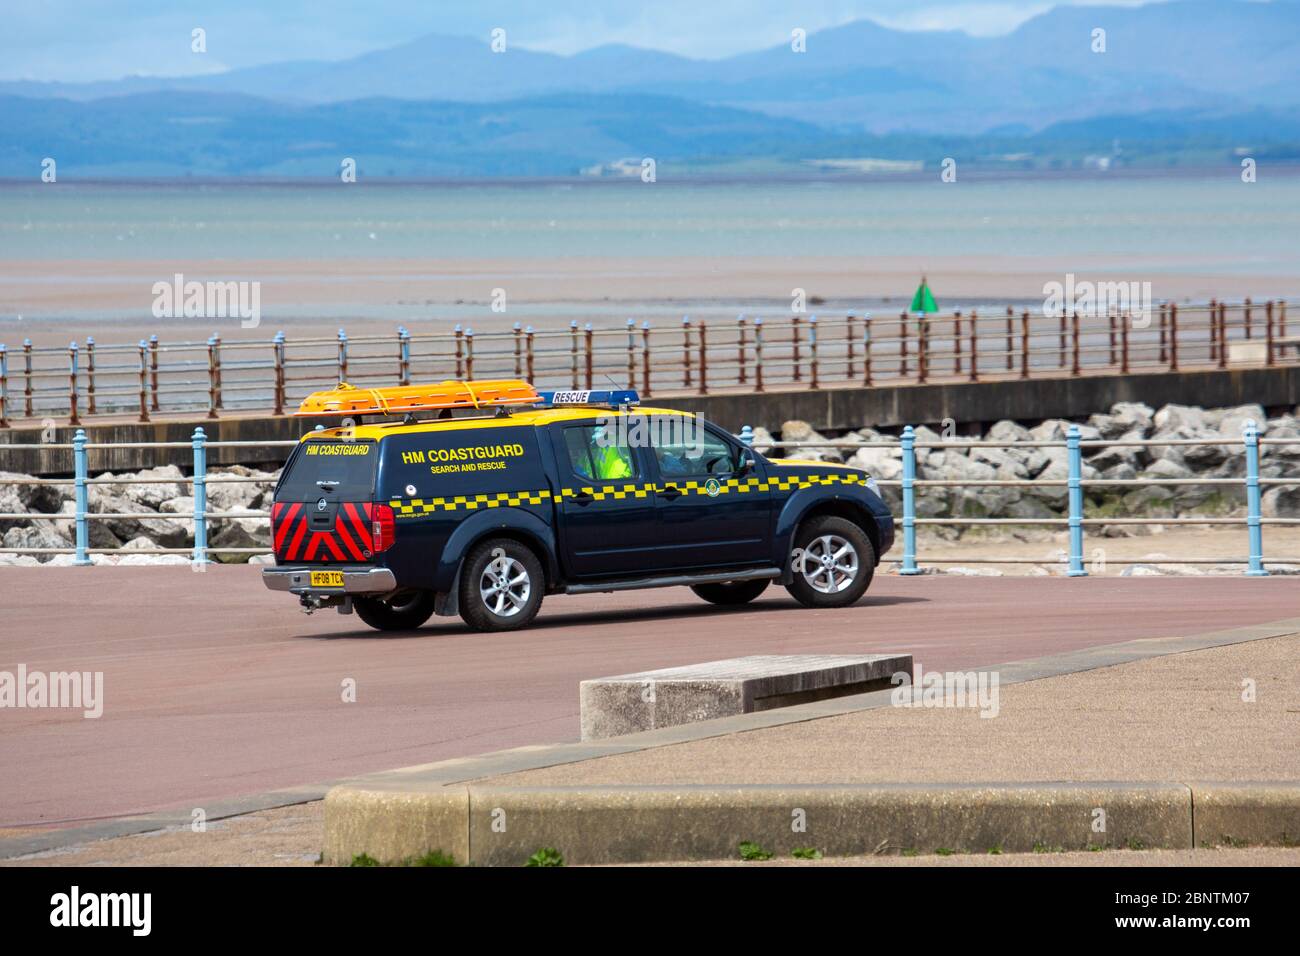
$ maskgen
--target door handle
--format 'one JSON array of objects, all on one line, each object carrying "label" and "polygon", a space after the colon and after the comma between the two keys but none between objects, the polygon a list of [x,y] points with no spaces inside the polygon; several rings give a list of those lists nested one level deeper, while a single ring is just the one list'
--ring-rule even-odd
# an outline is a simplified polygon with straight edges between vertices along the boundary
[{"label": "door handle", "polygon": [[585,491],[579,491],[572,495],[572,499],[576,504],[586,505],[590,503],[594,500],[594,496],[592,494]]},{"label": "door handle", "polygon": [[657,496],[671,500],[674,500],[682,495],[682,491],[675,486],[668,485],[657,491]]}]

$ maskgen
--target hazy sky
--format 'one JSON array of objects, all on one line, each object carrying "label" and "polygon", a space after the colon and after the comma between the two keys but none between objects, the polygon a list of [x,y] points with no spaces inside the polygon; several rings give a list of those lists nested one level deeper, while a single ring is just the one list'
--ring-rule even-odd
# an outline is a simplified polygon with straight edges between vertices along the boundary
[{"label": "hazy sky", "polygon": [[[564,53],[615,42],[711,58],[786,42],[794,26],[811,31],[863,18],[904,29],[958,29],[981,35],[1006,33],[1026,19],[1057,4],[1049,0],[673,0],[651,0],[635,4],[602,0],[316,0],[40,0],[6,4],[0,40],[0,78],[81,81],[135,74],[184,75],[293,59],[340,59],[432,33],[487,36],[493,27],[504,27],[511,44]],[[206,29],[208,53],[201,56],[190,51],[192,29]],[[1111,4],[1138,5],[1144,0],[1112,0]]]}]

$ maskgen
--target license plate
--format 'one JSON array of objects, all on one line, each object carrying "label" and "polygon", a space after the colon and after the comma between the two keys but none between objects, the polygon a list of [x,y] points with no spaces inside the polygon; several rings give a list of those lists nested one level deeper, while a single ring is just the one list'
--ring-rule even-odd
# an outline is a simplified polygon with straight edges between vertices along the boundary
[{"label": "license plate", "polygon": [[315,587],[338,588],[344,587],[344,578],[342,572],[334,571],[313,571],[310,575],[310,586]]}]

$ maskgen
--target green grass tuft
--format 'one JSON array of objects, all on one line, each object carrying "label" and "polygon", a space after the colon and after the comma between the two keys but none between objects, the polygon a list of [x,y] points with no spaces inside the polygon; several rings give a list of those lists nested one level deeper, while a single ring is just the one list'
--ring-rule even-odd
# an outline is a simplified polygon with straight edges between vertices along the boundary
[{"label": "green grass tuft", "polygon": [[562,867],[566,864],[561,854],[557,849],[549,847],[543,847],[530,856],[524,866],[529,867]]}]

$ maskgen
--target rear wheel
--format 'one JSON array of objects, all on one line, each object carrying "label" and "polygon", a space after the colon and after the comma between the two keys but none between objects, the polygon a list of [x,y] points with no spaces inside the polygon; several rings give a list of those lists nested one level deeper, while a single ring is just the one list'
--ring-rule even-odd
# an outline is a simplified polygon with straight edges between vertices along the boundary
[{"label": "rear wheel", "polygon": [[418,628],[427,621],[434,611],[434,595],[426,591],[405,591],[381,598],[371,597],[354,597],[353,602],[354,609],[361,620],[373,628],[381,630],[408,630]]},{"label": "rear wheel", "polygon": [[767,579],[704,584],[692,586],[694,593],[705,601],[722,606],[736,606],[751,602],[763,593],[770,583]]},{"label": "rear wheel", "polygon": [[475,547],[466,558],[461,573],[459,607],[462,618],[472,629],[482,631],[514,630],[527,626],[536,616],[540,608],[545,587],[544,573],[540,560],[530,548],[513,539],[499,538],[485,541]]},{"label": "rear wheel", "polygon": [[791,555],[793,580],[786,588],[794,598],[806,606],[817,608],[835,608],[848,606],[857,601],[867,589],[874,575],[875,554],[869,537],[861,527],[846,519],[833,516],[815,517],[801,525],[795,537],[795,546]]}]

